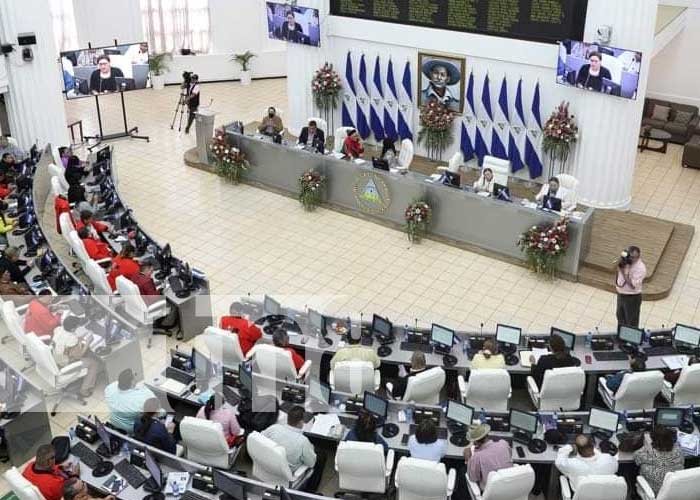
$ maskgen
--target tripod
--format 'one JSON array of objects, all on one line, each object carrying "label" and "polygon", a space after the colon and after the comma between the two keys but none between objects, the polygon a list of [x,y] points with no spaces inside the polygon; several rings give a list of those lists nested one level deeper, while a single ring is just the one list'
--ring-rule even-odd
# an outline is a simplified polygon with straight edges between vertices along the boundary
[{"label": "tripod", "polygon": [[175,122],[177,118],[178,112],[180,113],[178,131],[179,132],[181,131],[183,118],[187,107],[187,97],[186,90],[181,90],[179,98],[170,127],[173,131]]}]

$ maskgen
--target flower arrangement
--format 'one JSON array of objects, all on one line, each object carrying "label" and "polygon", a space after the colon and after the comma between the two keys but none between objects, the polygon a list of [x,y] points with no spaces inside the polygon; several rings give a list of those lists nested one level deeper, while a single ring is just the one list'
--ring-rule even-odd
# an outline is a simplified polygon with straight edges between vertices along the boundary
[{"label": "flower arrangement", "polygon": [[541,274],[553,280],[559,260],[566,252],[569,246],[568,222],[568,218],[563,218],[553,223],[533,226],[524,233],[520,235],[517,245],[521,250],[526,253],[528,265],[535,273]]},{"label": "flower arrangement", "polygon": [[229,145],[226,141],[224,129],[217,129],[210,145],[210,150],[215,160],[218,174],[227,180],[236,184],[239,182],[242,171],[246,171],[250,166],[245,154],[239,149]]},{"label": "flower arrangement", "polygon": [[323,112],[329,111],[337,107],[338,97],[342,88],[340,76],[333,68],[332,64],[326,62],[323,66],[316,71],[312,79],[311,86],[315,104],[318,109]]},{"label": "flower arrangement", "polygon": [[417,142],[424,145],[428,152],[429,157],[434,160],[440,159],[445,149],[453,142],[452,129],[455,113],[451,111],[445,106],[431,98],[426,105],[421,108],[419,121],[421,128],[418,133]]},{"label": "flower arrangement", "polygon": [[426,232],[432,216],[432,209],[428,202],[422,200],[418,200],[413,202],[407,207],[405,211],[406,231],[409,241],[413,243],[418,243]]},{"label": "flower arrangement", "polygon": [[303,207],[308,211],[312,211],[322,202],[322,193],[326,183],[326,177],[322,175],[314,170],[308,170],[299,177],[299,183],[300,187],[299,200]]},{"label": "flower arrangement", "polygon": [[569,102],[562,102],[555,110],[545,124],[543,134],[543,152],[548,155],[550,164],[550,174],[554,174],[554,166],[557,161],[560,162],[562,167],[566,164],[571,148],[578,138],[578,128],[575,122],[574,115],[569,113]]}]

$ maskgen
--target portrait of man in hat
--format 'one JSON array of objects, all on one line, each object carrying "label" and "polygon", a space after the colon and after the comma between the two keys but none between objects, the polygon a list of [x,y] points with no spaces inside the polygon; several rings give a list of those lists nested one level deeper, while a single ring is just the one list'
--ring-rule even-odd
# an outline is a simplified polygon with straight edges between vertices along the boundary
[{"label": "portrait of man in hat", "polygon": [[431,100],[435,100],[449,109],[459,113],[463,111],[465,61],[463,58],[423,53],[419,53],[419,65],[421,72],[419,80],[420,85],[419,106],[424,106]]}]

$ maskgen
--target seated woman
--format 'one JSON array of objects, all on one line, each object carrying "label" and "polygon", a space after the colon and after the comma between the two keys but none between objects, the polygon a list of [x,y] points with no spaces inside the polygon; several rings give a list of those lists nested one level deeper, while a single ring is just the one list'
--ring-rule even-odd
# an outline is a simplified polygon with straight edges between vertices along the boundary
[{"label": "seated woman", "polygon": [[433,421],[429,419],[425,419],[420,422],[416,428],[415,434],[409,437],[408,445],[411,457],[430,461],[439,462],[445,455],[447,451],[447,441],[444,439],[438,439],[437,427]]},{"label": "seated woman", "polygon": [[355,441],[379,444],[383,446],[385,452],[388,451],[388,445],[384,439],[376,432],[377,424],[375,418],[370,414],[365,412],[361,412],[358,417],[356,424],[345,437],[345,441]]},{"label": "seated woman", "polygon": [[8,242],[6,234],[10,232],[14,229],[15,225],[15,221],[5,216],[5,212],[8,208],[8,205],[4,202],[0,200],[0,244],[4,245],[8,245]]},{"label": "seated woman", "polygon": [[82,227],[77,233],[79,237],[83,242],[86,251],[89,257],[94,260],[106,259],[112,257],[112,252],[109,246],[101,240],[94,239],[87,227]]},{"label": "seated woman", "polygon": [[675,440],[675,432],[666,426],[656,425],[650,435],[645,433],[644,438],[644,444],[642,448],[634,452],[634,462],[640,467],[639,474],[646,479],[654,493],[658,494],[667,473],[684,469],[684,455]]},{"label": "seated woman", "polygon": [[354,129],[348,131],[347,136],[344,141],[343,148],[343,152],[348,158],[353,159],[361,158],[364,153],[364,147],[358,132]]},{"label": "seated woman", "polygon": [[505,360],[503,355],[498,353],[495,341],[491,339],[487,339],[484,343],[481,351],[475,355],[471,363],[471,369],[497,369],[505,367]]},{"label": "seated woman", "polygon": [[156,398],[149,398],[144,403],[143,414],[134,422],[134,437],[145,444],[152,446],[168,453],[175,454],[177,449],[175,439],[172,434],[175,432],[175,423],[170,423],[167,427],[158,417],[160,410],[160,401]]},{"label": "seated woman", "polygon": [[552,354],[543,355],[536,361],[534,356],[530,356],[531,368],[531,374],[535,380],[538,387],[541,387],[545,371],[555,368],[559,368],[580,366],[581,363],[579,359],[569,354],[563,339],[559,336],[555,335],[550,337],[549,342],[549,346]]},{"label": "seated woman", "polygon": [[419,351],[414,351],[411,358],[411,364],[408,372],[405,376],[401,376],[393,382],[391,391],[393,397],[398,399],[402,398],[406,390],[409,378],[419,374],[427,370],[425,355]]},{"label": "seated woman", "polygon": [[481,174],[478,180],[473,184],[473,188],[476,193],[484,192],[489,194],[493,193],[494,182],[494,177],[492,169],[487,167],[483,169]]},{"label": "seated woman", "polygon": [[572,192],[565,188],[560,186],[560,180],[556,177],[551,177],[548,183],[543,185],[536,197],[536,201],[543,205],[545,196],[552,198],[556,198],[561,200],[561,210],[564,211],[574,210],[576,208],[576,204],[573,200]]},{"label": "seated woman", "polygon": [[123,276],[129,279],[140,272],[140,265],[134,258],[135,250],[133,246],[127,243],[122,246],[121,252],[117,256],[112,259],[111,269],[107,278],[109,283],[113,290],[116,290],[116,277]]},{"label": "seated woman", "polygon": [[220,423],[224,432],[224,436],[229,446],[233,446],[240,432],[240,426],[237,420],[234,408],[226,402],[220,394],[213,394],[204,406],[200,408],[196,416],[198,418]]}]

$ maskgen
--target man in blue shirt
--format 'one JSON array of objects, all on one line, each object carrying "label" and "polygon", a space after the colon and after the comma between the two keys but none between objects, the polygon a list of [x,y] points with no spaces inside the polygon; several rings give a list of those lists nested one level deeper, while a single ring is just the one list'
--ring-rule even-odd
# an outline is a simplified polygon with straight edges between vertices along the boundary
[{"label": "man in blue shirt", "polygon": [[155,398],[154,392],[143,386],[136,387],[134,383],[134,375],[131,369],[126,369],[119,374],[118,381],[110,383],[105,389],[105,399],[110,411],[110,415],[109,422],[117,428],[131,434],[133,433],[135,421],[137,420],[143,411],[145,402],[151,398]]},{"label": "man in blue shirt", "polygon": [[633,356],[630,360],[630,369],[620,371],[614,374],[606,375],[606,384],[609,390],[614,394],[616,394],[626,374],[636,372],[641,372],[646,370],[645,362],[641,359]]}]

